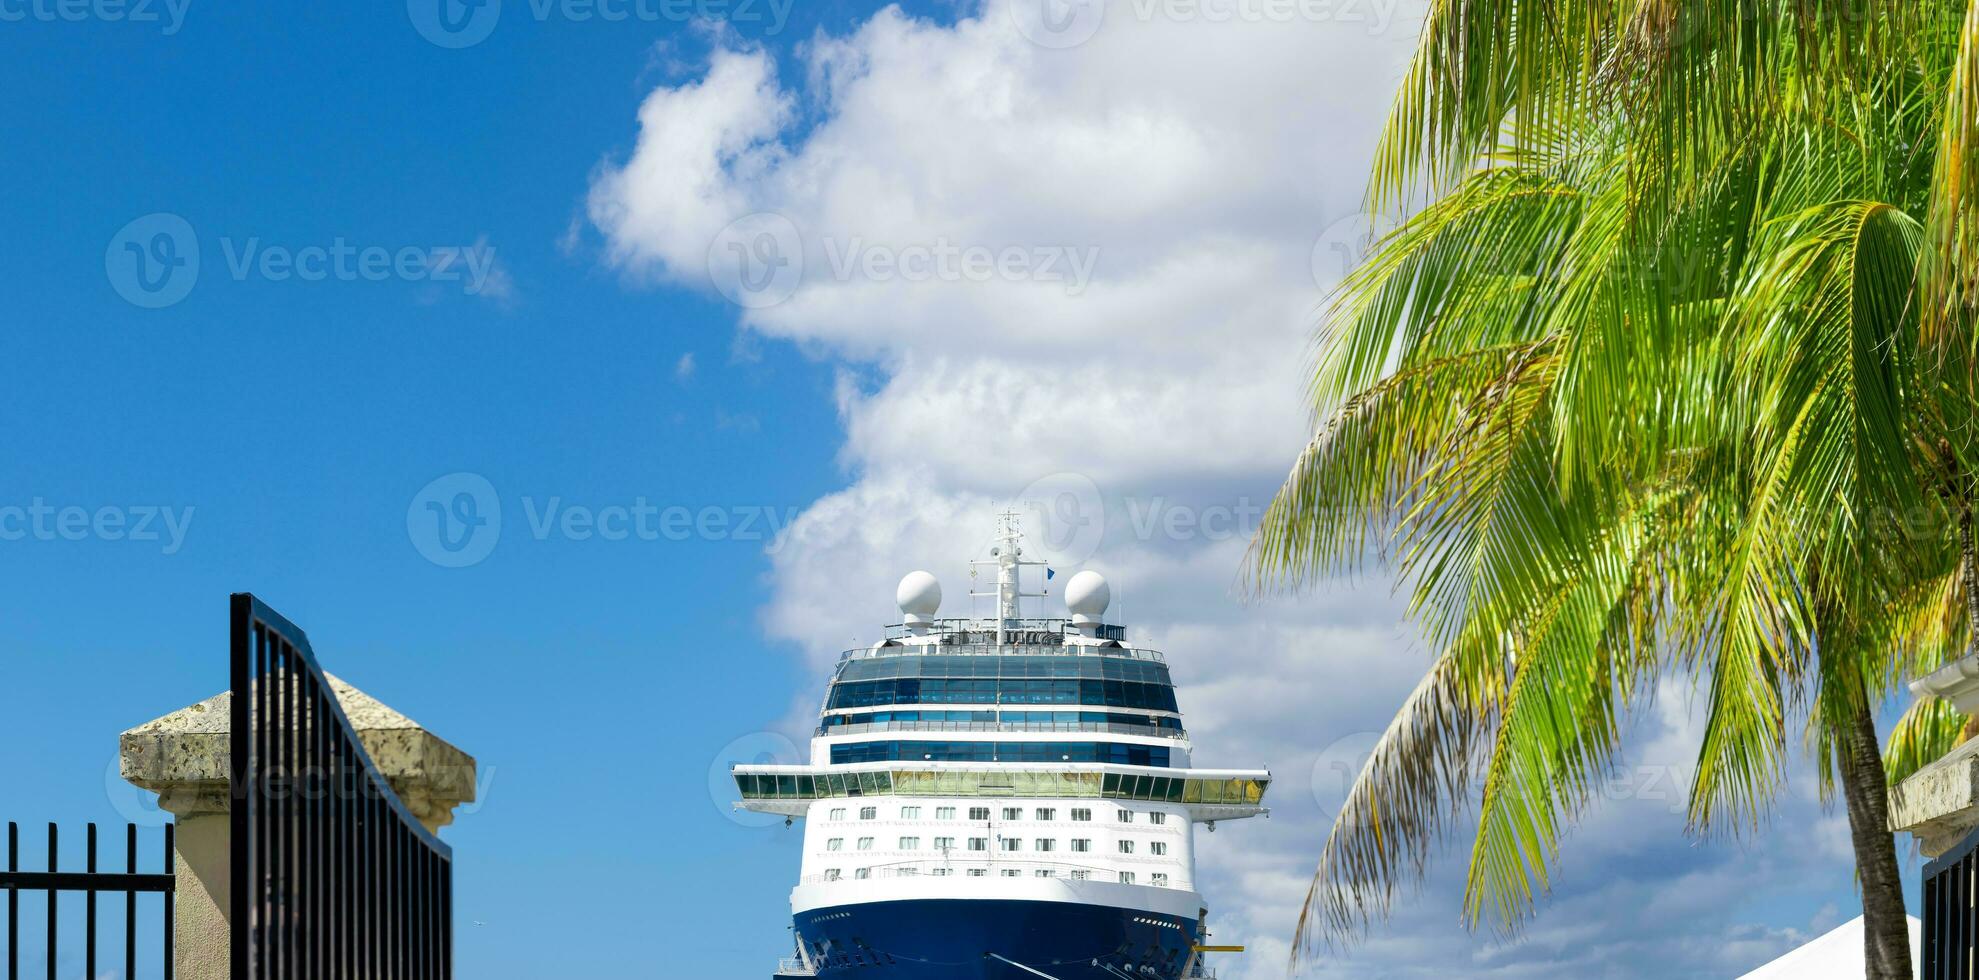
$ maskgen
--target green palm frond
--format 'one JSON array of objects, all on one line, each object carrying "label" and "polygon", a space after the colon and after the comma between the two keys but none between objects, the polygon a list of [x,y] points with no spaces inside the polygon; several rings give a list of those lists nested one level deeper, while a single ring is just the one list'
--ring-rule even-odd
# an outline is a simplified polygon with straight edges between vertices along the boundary
[{"label": "green palm frond", "polygon": [[[1421,39],[1385,125],[1368,193],[1377,210],[1428,197],[1342,284],[1325,309],[1310,393],[1318,425],[1261,524],[1245,563],[1252,589],[1298,588],[1379,563],[1392,572],[1437,660],[1380,742],[1329,833],[1300,924],[1299,947],[1356,934],[1420,873],[1457,813],[1477,804],[1464,907],[1468,920],[1514,928],[1551,884],[1563,841],[1613,754],[1635,691],[1652,678],[1688,677],[1709,709],[1688,812],[1698,832],[1753,827],[1781,787],[1792,720],[1803,718],[1825,782],[1842,759],[1858,806],[1870,705],[1971,642],[1959,533],[1979,503],[1979,143],[1979,1],[1953,0],[1432,0]],[[1920,707],[1892,739],[1892,768],[1942,747],[1940,718]]]}]

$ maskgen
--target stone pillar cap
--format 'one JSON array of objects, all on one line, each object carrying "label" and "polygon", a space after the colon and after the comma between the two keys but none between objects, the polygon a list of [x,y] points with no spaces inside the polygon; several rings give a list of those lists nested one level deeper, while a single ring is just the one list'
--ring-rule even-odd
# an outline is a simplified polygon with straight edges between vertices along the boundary
[{"label": "stone pillar cap", "polygon": [[1963,657],[1911,683],[1909,687],[1914,695],[1920,697],[1934,697],[1951,703],[1956,710],[1967,715],[1979,713],[1979,653]]},{"label": "stone pillar cap", "polygon": [[[451,822],[453,807],[476,800],[476,762],[471,756],[433,734],[408,717],[333,675],[324,675],[373,763],[405,805],[432,831]],[[230,773],[231,692],[224,692],[121,733],[120,740],[120,775],[132,784],[161,794],[161,805],[184,816],[166,797],[190,793],[205,800],[204,810],[219,801],[222,810]],[[212,800],[216,787],[221,801]]]}]

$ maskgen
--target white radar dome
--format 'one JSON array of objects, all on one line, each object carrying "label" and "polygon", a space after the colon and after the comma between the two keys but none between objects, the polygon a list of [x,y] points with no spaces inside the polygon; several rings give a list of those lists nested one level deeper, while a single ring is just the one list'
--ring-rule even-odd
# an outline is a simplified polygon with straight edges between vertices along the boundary
[{"label": "white radar dome", "polygon": [[1079,572],[1070,579],[1064,588],[1064,599],[1076,622],[1099,622],[1110,604],[1111,598],[1110,586],[1104,576],[1096,572],[1088,570]]},{"label": "white radar dome", "polygon": [[896,590],[896,601],[901,611],[906,614],[910,622],[930,620],[938,611],[942,600],[942,591],[937,579],[930,572],[917,570],[903,577]]}]

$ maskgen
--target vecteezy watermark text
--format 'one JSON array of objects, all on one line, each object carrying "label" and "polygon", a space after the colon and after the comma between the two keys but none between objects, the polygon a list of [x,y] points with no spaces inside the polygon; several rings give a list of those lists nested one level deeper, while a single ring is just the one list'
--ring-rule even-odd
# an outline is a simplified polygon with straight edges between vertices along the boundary
[{"label": "vecteezy watermark text", "polygon": [[[519,499],[527,535],[535,541],[608,542],[649,542],[725,541],[762,542],[771,554],[780,546],[781,534],[802,512],[797,506],[658,504],[639,494],[627,501],[598,504],[568,502],[560,495],[524,495]],[[439,477],[415,494],[406,512],[407,534],[416,551],[437,565],[456,568],[475,565],[489,557],[502,534],[504,505],[492,483],[478,474],[463,472]]]},{"label": "vecteezy watermark text", "polygon": [[293,279],[307,282],[336,281],[346,282],[361,281],[379,282],[391,280],[464,283],[464,292],[478,295],[485,287],[494,265],[495,250],[489,245],[415,247],[355,246],[338,236],[330,245],[264,245],[257,236],[241,242],[229,237],[220,240],[229,273],[237,282],[256,277],[277,283]]},{"label": "vecteezy watermark text", "polygon": [[0,23],[19,23],[29,21],[48,23],[60,22],[75,23],[94,21],[162,25],[162,36],[174,36],[183,25],[191,0],[0,0]]},{"label": "vecteezy watermark text", "polygon": [[37,496],[27,505],[0,505],[0,542],[39,541],[100,541],[163,542],[161,554],[174,555],[182,548],[194,514],[194,508],[150,505],[85,507],[76,505],[56,506]]},{"label": "vecteezy watermark text", "polygon": [[1365,25],[1369,36],[1385,34],[1394,22],[1401,0],[1133,0],[1110,4],[1108,0],[1011,0],[1007,7],[1016,29],[1030,41],[1044,48],[1063,49],[1077,47],[1092,39],[1100,30],[1112,10],[1114,16],[1129,16],[1140,22],[1278,24],[1301,22]]},{"label": "vecteezy watermark text", "polygon": [[[257,278],[269,282],[376,282],[391,281],[459,284],[463,293],[502,298],[507,276],[498,267],[496,250],[484,238],[467,245],[360,245],[338,236],[326,244],[265,243],[259,236],[222,236],[218,243],[225,275],[238,282]],[[202,245],[192,225],[179,215],[159,211],[133,220],[114,234],[104,253],[106,279],[120,296],[134,305],[150,309],[166,308],[187,298],[202,276]]]},{"label": "vecteezy watermark text", "polygon": [[[978,284],[998,281],[1052,284],[1074,298],[1084,293],[1093,279],[1099,256],[1099,247],[1061,244],[982,244],[958,242],[944,236],[905,244],[873,242],[861,236],[827,236],[817,240],[827,264],[818,272],[841,284],[855,281],[963,284]],[[735,304],[752,309],[777,305],[794,295],[810,274],[805,239],[795,223],[782,214],[765,211],[742,216],[723,228],[710,244],[707,255],[710,282]]]},{"label": "vecteezy watermark text", "polygon": [[944,237],[929,243],[895,247],[872,244],[857,236],[843,240],[828,237],[823,242],[833,277],[840,282],[861,278],[874,281],[947,282],[1031,281],[1063,284],[1067,295],[1076,296],[1086,291],[1099,255],[1097,246],[1008,246],[1000,248],[952,243]]},{"label": "vecteezy watermark text", "polygon": [[[539,23],[550,21],[659,24],[719,23],[750,26],[754,33],[766,36],[782,33],[796,0],[526,0],[528,15]],[[471,47],[490,37],[504,12],[502,0],[407,0],[407,16],[418,33],[436,46],[453,49]]]}]

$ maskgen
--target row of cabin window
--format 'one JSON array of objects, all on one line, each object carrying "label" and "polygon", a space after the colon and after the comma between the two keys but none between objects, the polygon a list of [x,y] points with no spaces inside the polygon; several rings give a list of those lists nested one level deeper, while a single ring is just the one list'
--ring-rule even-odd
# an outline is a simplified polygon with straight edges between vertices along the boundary
[{"label": "row of cabin window", "polygon": [[[1052,821],[1057,819],[1057,807],[1039,807],[1034,809],[1034,819],[1038,821]],[[992,807],[969,807],[968,819],[972,821],[986,821],[990,819]],[[920,820],[922,808],[918,806],[900,807],[899,820]],[[1091,808],[1070,808],[1070,820],[1077,822],[1092,821]],[[936,807],[936,820],[955,820],[959,809],[952,806]],[[1023,820],[1023,807],[1003,807],[1002,819],[1006,821]],[[859,811],[859,820],[877,820],[877,807],[861,807]],[[1134,823],[1135,811],[1120,809],[1115,811],[1119,823]],[[1162,812],[1151,812],[1146,815],[1150,824],[1165,825],[1167,814]],[[846,820],[847,808],[834,808],[829,811],[829,820]]]},{"label": "row of cabin window", "polygon": [[[1150,875],[1151,884],[1158,887],[1169,887],[1170,874],[1157,872]],[[1137,872],[1122,871],[1117,873],[1119,882],[1125,884],[1137,884]],[[1067,876],[1073,880],[1088,880],[1091,874],[1088,870],[1077,869],[1068,871]],[[834,868],[824,871],[824,881],[842,881],[842,870]],[[1055,869],[1035,869],[1032,876],[1040,878],[1052,878],[1058,876]],[[856,868],[854,872],[854,880],[871,879],[871,868]],[[967,876],[986,877],[989,869],[971,868],[964,869]],[[1022,869],[1001,869],[1001,877],[1022,877]],[[953,869],[947,868],[936,868],[929,871],[930,876],[949,876]]]},{"label": "row of cabin window", "polygon": [[[1070,851],[1078,853],[1089,853],[1092,849],[1092,840],[1088,838],[1069,839]],[[1016,852],[1023,850],[1021,838],[999,837],[1001,851]],[[1057,840],[1053,838],[1035,838],[1032,849],[1039,852],[1056,851]],[[916,836],[898,837],[898,850],[911,851],[920,849],[920,838]],[[951,837],[934,837],[933,849],[944,852],[954,850],[956,838]],[[967,839],[967,850],[972,851],[988,851],[990,838],[972,837]],[[1149,841],[1148,852],[1156,856],[1165,856],[1168,852],[1168,843],[1161,841]],[[1118,851],[1123,854],[1136,854],[1136,841],[1123,839],[1116,842]],[[860,837],[856,843],[856,850],[872,850],[876,841],[875,837]],[[826,850],[835,852],[843,849],[844,837],[827,839]]]}]

